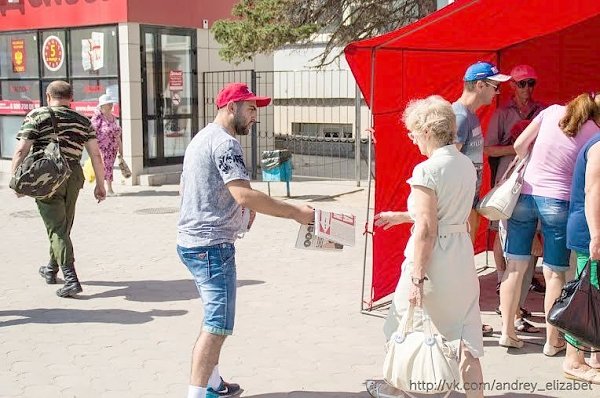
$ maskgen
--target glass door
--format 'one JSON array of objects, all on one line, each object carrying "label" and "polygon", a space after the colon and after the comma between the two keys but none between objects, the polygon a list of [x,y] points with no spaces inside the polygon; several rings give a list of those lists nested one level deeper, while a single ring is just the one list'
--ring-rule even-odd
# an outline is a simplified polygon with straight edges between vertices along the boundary
[{"label": "glass door", "polygon": [[196,55],[196,34],[195,30],[142,27],[142,102],[144,133],[144,166],[156,166],[181,163],[187,146],[198,129],[198,109]]}]

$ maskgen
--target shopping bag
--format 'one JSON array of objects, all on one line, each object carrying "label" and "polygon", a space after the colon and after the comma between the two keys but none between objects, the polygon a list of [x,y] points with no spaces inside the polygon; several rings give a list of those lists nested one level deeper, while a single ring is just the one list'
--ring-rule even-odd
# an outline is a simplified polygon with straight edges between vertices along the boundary
[{"label": "shopping bag", "polygon": [[87,181],[92,184],[95,180],[95,175],[91,160],[89,157],[85,162],[83,167],[83,171],[86,182]]}]

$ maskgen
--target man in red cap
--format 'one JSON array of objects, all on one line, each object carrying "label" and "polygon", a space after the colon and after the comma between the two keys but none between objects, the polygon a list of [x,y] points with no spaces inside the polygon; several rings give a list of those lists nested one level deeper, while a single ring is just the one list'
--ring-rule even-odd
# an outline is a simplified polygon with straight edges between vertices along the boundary
[{"label": "man in red cap", "polygon": [[[546,107],[533,99],[533,93],[538,79],[534,68],[528,65],[517,65],[510,71],[511,79],[510,84],[513,94],[509,101],[495,111],[490,121],[485,138],[484,149],[488,157],[492,171],[492,185],[498,184],[515,156],[514,143],[516,133],[520,133],[533,118]],[[543,293],[543,288],[536,280],[532,279],[537,257],[532,257],[532,262],[523,280],[521,292],[513,292],[520,295],[520,309],[514,326],[521,332],[535,333],[540,330],[524,319],[528,312],[523,308],[531,282],[535,282],[534,290]],[[500,234],[497,234],[493,246],[494,256],[498,277],[497,292],[499,292],[501,282],[503,278],[506,265],[503,250],[500,239]],[[498,223],[491,223],[490,228],[498,231]],[[538,239],[536,246],[541,247]]]},{"label": "man in red cap", "polygon": [[[235,396],[241,393],[240,385],[224,382],[219,373],[218,364],[221,348],[225,338],[233,332],[235,313],[236,291],[235,241],[239,231],[248,229],[253,221],[255,212],[292,219],[301,224],[308,224],[314,221],[314,210],[306,205],[300,206],[277,200],[251,188],[241,146],[234,136],[249,134],[251,126],[256,122],[257,108],[267,106],[272,99],[256,96],[244,83],[233,83],[224,87],[215,99],[218,110],[215,120],[196,134],[186,149],[181,180],[181,206],[178,226],[177,249],[180,258],[192,274],[204,305],[204,317],[202,329],[193,349],[190,383],[188,390],[188,398],[210,398]],[[249,219],[243,216],[250,213]]]}]

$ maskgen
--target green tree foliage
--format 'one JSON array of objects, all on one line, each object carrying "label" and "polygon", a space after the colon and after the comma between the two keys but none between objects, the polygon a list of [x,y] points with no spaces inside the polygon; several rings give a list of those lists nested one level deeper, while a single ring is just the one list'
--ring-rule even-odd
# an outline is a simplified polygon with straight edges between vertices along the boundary
[{"label": "green tree foliage", "polygon": [[220,53],[223,59],[237,63],[247,60],[260,53],[270,53],[289,44],[303,44],[315,39],[315,35],[320,33],[326,42],[323,52],[318,58],[319,65],[323,66],[333,61],[340,53],[340,49],[352,41],[388,32],[412,22],[436,10],[436,0],[255,0],[241,0],[232,10],[233,19],[216,21],[212,28],[216,40],[223,46]]}]

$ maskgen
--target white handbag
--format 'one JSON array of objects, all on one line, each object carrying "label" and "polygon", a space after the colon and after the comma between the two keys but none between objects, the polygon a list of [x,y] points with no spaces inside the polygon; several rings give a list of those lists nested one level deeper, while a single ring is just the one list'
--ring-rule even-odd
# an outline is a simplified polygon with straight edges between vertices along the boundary
[{"label": "white handbag", "polygon": [[523,159],[515,158],[503,176],[500,183],[486,194],[477,205],[477,211],[483,216],[491,221],[506,220],[511,217],[522,189],[524,172],[528,161],[529,156],[527,154]]},{"label": "white handbag", "polygon": [[446,392],[446,397],[459,386],[460,379],[459,364],[459,348],[448,343],[445,338],[438,333],[433,333],[430,318],[423,309],[423,331],[415,331],[413,325],[414,306],[411,304],[401,320],[397,331],[393,333],[387,345],[387,352],[383,367],[383,374],[386,382],[413,397],[410,392],[425,394],[436,394]]}]

